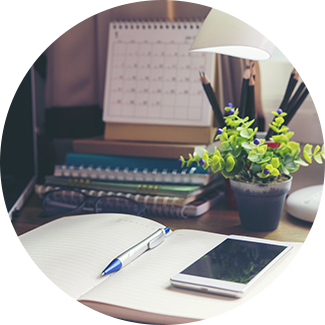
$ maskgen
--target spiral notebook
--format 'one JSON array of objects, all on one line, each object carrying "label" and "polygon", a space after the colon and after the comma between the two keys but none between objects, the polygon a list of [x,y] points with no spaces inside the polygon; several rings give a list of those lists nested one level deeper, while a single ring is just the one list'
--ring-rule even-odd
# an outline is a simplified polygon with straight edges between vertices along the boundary
[{"label": "spiral notebook", "polygon": [[112,22],[109,28],[109,39],[103,117],[104,122],[117,122],[137,124],[173,125],[203,127],[210,127],[212,120],[212,111],[204,93],[199,76],[199,71],[205,71],[212,79],[214,75],[215,57],[212,53],[189,53],[188,51],[201,25],[199,22]]},{"label": "spiral notebook", "polygon": [[[85,194],[95,197],[106,196],[110,196],[127,197],[144,204],[146,208],[145,213],[146,216],[158,216],[178,218],[186,218],[197,217],[203,214],[209,210],[224,197],[224,192],[218,187],[189,202],[181,198],[175,197],[164,197],[144,195],[134,195],[130,193],[125,194],[120,192],[90,190],[85,188],[80,190]],[[35,192],[42,200],[49,191],[64,189],[60,186],[42,185],[35,184]],[[64,197],[62,203],[65,207],[69,200],[73,201],[74,198],[70,191],[63,191]],[[133,207],[124,205],[124,213],[133,213]],[[86,206],[82,212],[89,213],[93,212],[93,208],[88,209]]]},{"label": "spiral notebook", "polygon": [[66,160],[64,165],[56,165],[54,169],[54,176],[63,177],[70,177],[106,181],[134,182],[180,184],[207,185],[217,179],[221,179],[221,173],[213,173],[208,170],[205,170],[200,166],[195,163],[190,167],[181,168],[176,159],[159,158],[139,157],[104,155],[83,154],[70,152],[66,156]]}]

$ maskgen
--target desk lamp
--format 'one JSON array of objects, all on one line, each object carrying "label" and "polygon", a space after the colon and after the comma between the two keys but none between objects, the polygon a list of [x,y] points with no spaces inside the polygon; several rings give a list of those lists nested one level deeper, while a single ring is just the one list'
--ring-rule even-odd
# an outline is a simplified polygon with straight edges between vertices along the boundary
[{"label": "desk lamp", "polygon": [[195,39],[190,48],[190,52],[211,52],[252,60],[266,60],[270,58],[275,47],[271,42],[255,29],[242,21],[232,16],[212,8],[202,25]]},{"label": "desk lamp", "polygon": [[[252,68],[253,61],[262,60],[266,60],[270,58],[275,47],[271,42],[255,29],[242,21],[232,16],[212,8],[202,25],[195,39],[190,48],[189,52],[209,52],[222,54],[249,60]],[[314,221],[320,202],[323,185],[318,186],[316,185],[298,190],[290,195],[286,203],[286,208],[287,212],[300,219],[310,222]]]}]

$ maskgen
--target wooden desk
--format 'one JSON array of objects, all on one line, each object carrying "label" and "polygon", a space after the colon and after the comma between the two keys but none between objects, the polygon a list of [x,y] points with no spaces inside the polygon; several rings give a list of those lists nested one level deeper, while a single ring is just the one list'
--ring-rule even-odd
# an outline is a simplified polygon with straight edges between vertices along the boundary
[{"label": "wooden desk", "polygon": [[[286,241],[298,241],[306,243],[308,249],[322,251],[323,255],[317,267],[279,320],[278,325],[316,325],[325,324],[325,225],[314,225],[294,218],[284,212],[278,229],[269,233],[248,232],[241,228],[237,211],[228,209],[222,201],[215,208],[199,218],[186,220],[180,219],[152,218],[168,226],[172,229],[181,228],[191,228],[227,234],[241,234]],[[37,323],[53,325],[58,324],[66,324],[70,312],[66,309],[55,310],[37,306],[29,306],[21,304],[0,301],[0,316],[24,320]],[[24,208],[20,216],[13,220],[4,233],[0,234],[0,245],[13,238],[53,219],[42,219],[37,216],[41,211],[41,200],[33,195]],[[314,164],[308,168],[301,168],[294,176],[293,186],[291,192],[305,186],[320,184],[325,184],[325,165],[318,165]],[[77,324],[91,324],[96,325],[113,323],[109,320],[97,319],[90,319],[84,315],[80,315]]]}]

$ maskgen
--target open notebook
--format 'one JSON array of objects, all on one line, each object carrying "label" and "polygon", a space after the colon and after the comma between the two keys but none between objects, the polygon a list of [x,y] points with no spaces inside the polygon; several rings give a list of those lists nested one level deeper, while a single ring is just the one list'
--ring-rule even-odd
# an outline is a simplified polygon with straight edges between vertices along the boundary
[{"label": "open notebook", "polygon": [[[94,215],[87,215],[64,217],[48,223],[10,241],[0,247],[0,298],[46,305],[57,305],[76,307],[72,316],[77,316],[82,309],[84,313],[154,324],[199,324],[248,325],[258,320],[257,324],[274,324],[306,279],[320,257],[320,253],[307,251],[304,243],[293,243],[293,249],[253,288],[243,297],[238,299],[174,288],[170,283],[169,278],[201,256],[227,237],[226,235],[187,229],[178,229],[169,233],[163,243],[147,252],[121,270],[111,275],[102,277],[101,273],[108,263],[118,255],[150,235],[156,230],[166,226],[149,219],[130,215],[101,213]],[[71,316],[69,324],[73,324],[75,318]],[[23,273],[20,265],[24,265]]]},{"label": "open notebook", "polygon": [[1,47],[0,56],[0,168],[0,233],[4,230],[11,220],[13,215],[25,202],[34,185],[36,178],[36,137],[34,129],[35,121],[34,100],[33,69],[31,33],[31,16],[29,7],[21,3],[0,3],[0,43]]}]

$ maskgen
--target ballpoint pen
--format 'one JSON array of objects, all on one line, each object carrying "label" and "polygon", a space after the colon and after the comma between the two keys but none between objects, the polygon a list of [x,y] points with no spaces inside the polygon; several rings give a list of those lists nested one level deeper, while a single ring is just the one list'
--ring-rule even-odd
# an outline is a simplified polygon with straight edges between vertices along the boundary
[{"label": "ballpoint pen", "polygon": [[105,268],[101,274],[103,276],[110,273],[115,272],[119,270],[127,265],[133,261],[141,255],[146,251],[152,249],[156,247],[163,242],[170,229],[168,227],[164,228],[160,228],[148,237],[121,254],[117,257]]}]

